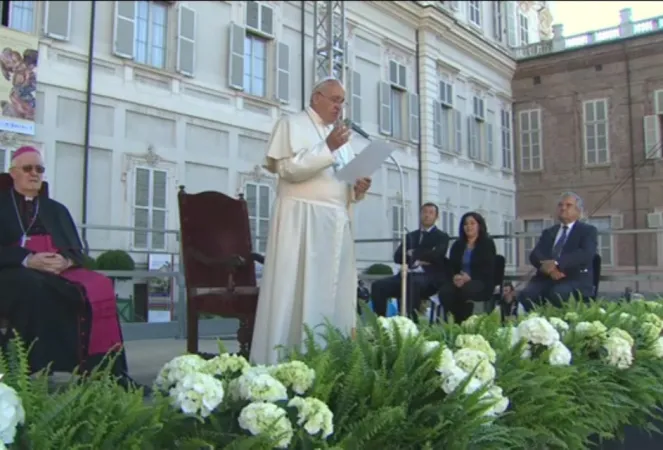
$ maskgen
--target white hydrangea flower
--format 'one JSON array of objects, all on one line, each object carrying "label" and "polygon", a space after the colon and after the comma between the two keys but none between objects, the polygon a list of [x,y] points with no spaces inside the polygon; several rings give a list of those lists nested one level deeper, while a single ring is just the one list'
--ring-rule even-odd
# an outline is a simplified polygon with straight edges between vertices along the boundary
[{"label": "white hydrangea flower", "polygon": [[549,364],[555,366],[567,366],[571,364],[572,356],[571,351],[559,340],[550,347]]},{"label": "white hydrangea flower", "polygon": [[625,322],[629,322],[636,318],[633,315],[625,312],[621,312],[623,313],[620,313],[619,318],[620,322],[625,323]]},{"label": "white hydrangea flower", "polygon": [[484,353],[487,355],[490,362],[494,363],[496,359],[496,354],[490,344],[482,335],[474,334],[462,334],[457,336],[455,343],[456,346],[462,348],[466,348],[479,351]]},{"label": "white hydrangea flower", "polygon": [[509,405],[509,399],[503,395],[503,390],[498,386],[494,385],[482,396],[481,400],[483,401],[492,403],[491,408],[486,411],[483,415],[490,417],[495,417],[500,415],[505,412]]},{"label": "white hydrangea flower", "polygon": [[487,383],[491,382],[495,379],[496,373],[494,366],[490,362],[488,355],[481,351],[468,348],[461,348],[454,353],[454,358],[457,366],[468,373],[474,372],[473,376],[478,379],[481,383]]},{"label": "white hydrangea flower", "polygon": [[275,448],[288,448],[294,433],[292,425],[287,416],[287,412],[282,408],[272,403],[258,402],[254,402],[249,404],[242,409],[238,418],[238,423],[240,427],[255,436],[266,434],[276,441]]},{"label": "white hydrangea flower", "polygon": [[518,335],[532,344],[541,345],[548,347],[561,339],[559,333],[548,320],[542,317],[529,317],[518,325]]},{"label": "white hydrangea flower", "polygon": [[402,316],[393,316],[388,318],[382,317],[378,317],[378,322],[385,331],[393,338],[394,333],[398,332],[402,338],[418,336],[419,332],[417,325],[409,318]]},{"label": "white hydrangea flower", "polygon": [[180,381],[171,389],[169,394],[172,404],[184,413],[188,415],[198,415],[202,417],[208,417],[214,409],[220,405],[224,397],[224,390],[223,383],[212,375],[194,372],[184,375]]},{"label": "white hydrangea flower", "polygon": [[448,367],[441,373],[442,383],[442,389],[446,394],[450,394],[455,391],[458,387],[469,375],[468,373],[457,366],[453,365]]},{"label": "white hydrangea flower", "polygon": [[444,373],[449,370],[457,366],[455,361],[453,352],[449,348],[445,347],[442,351],[439,362],[438,361],[437,371],[440,373]]},{"label": "white hydrangea flower", "polygon": [[584,338],[593,339],[595,338],[600,339],[604,339],[607,335],[607,329],[605,325],[599,321],[595,321],[591,322],[584,321],[578,323],[575,327],[575,331],[578,336]]},{"label": "white hydrangea flower", "polygon": [[598,311],[599,311],[599,313],[603,315],[607,313],[607,312],[604,308],[600,307]]},{"label": "white hydrangea flower", "polygon": [[472,377],[465,386],[463,390],[463,394],[467,395],[471,395],[472,394],[478,390],[483,387],[484,383],[483,383],[478,379],[476,377]]},{"label": "white hydrangea flower", "polygon": [[658,337],[654,343],[652,347],[652,350],[654,354],[657,358],[663,358],[663,337]]},{"label": "white hydrangea flower", "polygon": [[633,338],[629,333],[624,330],[620,328],[614,327],[615,328],[611,328],[608,332],[608,337],[613,336],[619,337],[629,342],[630,345],[633,346],[635,342]]},{"label": "white hydrangea flower", "polygon": [[439,341],[425,341],[422,346],[422,355],[424,356],[428,356],[439,348],[441,344]]},{"label": "white hydrangea flower", "polygon": [[258,373],[246,372],[236,379],[236,383],[231,382],[231,389],[236,390],[233,394],[233,398],[239,397],[240,399],[255,402],[263,401],[264,402],[276,402],[288,399],[287,389],[281,382],[271,375],[266,373]]},{"label": "white hydrangea flower", "polygon": [[0,382],[0,441],[4,444],[13,444],[16,434],[18,425],[22,425],[25,421],[25,413],[21,399],[17,393],[12,387]]},{"label": "white hydrangea flower", "polygon": [[333,421],[333,414],[329,408],[325,403],[318,399],[310,397],[306,398],[299,397],[295,397],[289,401],[288,406],[296,408],[298,412],[297,425],[303,427],[309,435],[315,436],[320,433],[323,438],[327,438],[334,432]]},{"label": "white hydrangea flower", "polygon": [[649,341],[653,341],[657,339],[661,334],[661,330],[656,324],[649,322],[643,322],[640,326],[640,333],[644,338],[645,340]]},{"label": "white hydrangea flower", "polygon": [[641,321],[651,323],[660,329],[663,329],[663,320],[657,315],[653,313],[646,313],[642,316]]},{"label": "white hydrangea flower", "polygon": [[463,329],[468,330],[473,330],[478,326],[481,321],[481,317],[477,315],[472,315],[464,321],[461,325]]},{"label": "white hydrangea flower", "polygon": [[249,362],[242,356],[236,355],[232,355],[228,353],[224,353],[206,361],[202,367],[201,372],[216,376],[231,375],[243,372],[246,368],[250,367]]},{"label": "white hydrangea flower", "polygon": [[565,321],[559,318],[555,317],[551,317],[550,316],[549,321],[554,328],[563,336],[569,329],[569,324]]},{"label": "white hydrangea flower", "polygon": [[271,375],[274,366],[258,365],[255,366],[249,366],[242,370],[242,375],[252,376],[255,375],[266,374]]},{"label": "white hydrangea flower", "polygon": [[579,320],[579,316],[577,313],[573,312],[569,312],[565,314],[564,319],[565,321],[570,322],[576,322]]},{"label": "white hydrangea flower", "polygon": [[163,366],[156,378],[154,385],[156,389],[166,392],[167,391],[176,384],[186,375],[199,372],[205,367],[206,361],[198,355],[192,354],[187,354],[185,355],[177,356]]},{"label": "white hydrangea flower", "polygon": [[531,346],[532,345],[528,344],[523,348],[523,350],[521,354],[521,359],[526,360],[531,358],[532,356],[532,351]]},{"label": "white hydrangea flower", "polygon": [[607,353],[604,359],[608,364],[621,369],[625,369],[631,366],[633,359],[632,347],[630,343],[621,337],[615,336],[610,336],[604,341],[603,346]]},{"label": "white hydrangea flower", "polygon": [[272,368],[271,373],[273,377],[274,377],[297,394],[302,395],[311,388],[315,380],[316,374],[314,370],[301,361],[292,361],[280,364]]}]

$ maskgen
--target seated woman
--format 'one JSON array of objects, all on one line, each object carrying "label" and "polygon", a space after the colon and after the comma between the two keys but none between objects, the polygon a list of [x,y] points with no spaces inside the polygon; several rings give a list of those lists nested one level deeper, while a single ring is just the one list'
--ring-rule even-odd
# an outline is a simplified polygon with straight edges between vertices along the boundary
[{"label": "seated woman", "polygon": [[494,267],[496,255],[495,245],[488,233],[484,218],[476,212],[467,212],[461,219],[460,224],[459,237],[453,244],[450,251],[449,260],[453,278],[452,283],[444,284],[438,294],[444,310],[444,319],[448,321],[448,314],[453,315],[456,322],[460,323],[472,315],[474,307],[472,301],[487,301],[491,298],[494,288]]}]

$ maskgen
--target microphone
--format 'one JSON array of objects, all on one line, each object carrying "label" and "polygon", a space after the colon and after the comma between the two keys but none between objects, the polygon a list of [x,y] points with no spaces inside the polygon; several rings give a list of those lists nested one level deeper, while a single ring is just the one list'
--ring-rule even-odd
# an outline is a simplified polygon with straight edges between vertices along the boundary
[{"label": "microphone", "polygon": [[350,119],[345,119],[344,122],[345,126],[349,127],[353,131],[361,136],[366,139],[369,140],[371,139],[369,134],[363,130],[360,126],[356,124]]}]

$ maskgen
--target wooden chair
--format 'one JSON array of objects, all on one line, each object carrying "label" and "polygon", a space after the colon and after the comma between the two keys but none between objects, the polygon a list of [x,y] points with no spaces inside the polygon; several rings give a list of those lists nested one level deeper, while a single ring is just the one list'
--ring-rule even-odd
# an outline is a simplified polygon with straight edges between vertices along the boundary
[{"label": "wooden chair", "polygon": [[505,275],[506,260],[504,256],[497,254],[495,260],[495,267],[494,284],[498,287],[498,291],[494,293],[489,302],[488,312],[492,312],[501,299],[503,294],[504,281]]},{"label": "wooden chair", "polygon": [[251,237],[247,205],[241,194],[238,200],[217,192],[203,192],[195,194],[186,194],[184,186],[180,186],[178,195],[183,266],[187,293],[187,352],[197,354],[199,337],[198,322],[200,314],[210,314],[239,319],[240,324],[237,336],[242,356],[248,357],[252,338],[258,299],[254,261],[251,246]]}]

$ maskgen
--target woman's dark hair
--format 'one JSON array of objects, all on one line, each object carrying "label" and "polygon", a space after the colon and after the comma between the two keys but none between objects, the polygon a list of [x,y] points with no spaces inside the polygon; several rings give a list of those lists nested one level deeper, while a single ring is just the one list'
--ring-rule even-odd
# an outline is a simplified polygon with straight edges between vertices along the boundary
[{"label": "woman's dark hair", "polygon": [[466,213],[462,216],[460,220],[459,231],[459,239],[463,241],[467,242],[467,237],[464,230],[464,223],[466,219],[470,217],[474,219],[478,223],[479,229],[477,239],[477,243],[483,240],[489,236],[488,234],[487,227],[485,220],[482,215],[476,212],[472,211]]}]

